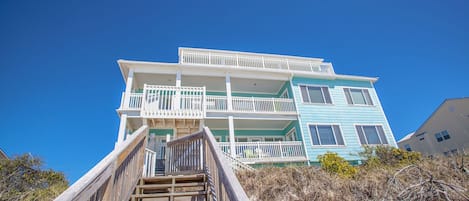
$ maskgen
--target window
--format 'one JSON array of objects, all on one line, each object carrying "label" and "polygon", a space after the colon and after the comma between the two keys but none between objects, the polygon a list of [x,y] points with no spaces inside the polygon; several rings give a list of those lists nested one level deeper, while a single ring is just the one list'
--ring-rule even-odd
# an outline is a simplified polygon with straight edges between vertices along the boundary
[{"label": "window", "polygon": [[447,131],[448,130],[443,130],[445,131],[442,131],[438,133],[435,134],[435,137],[437,140],[439,142],[450,139],[450,135],[449,134]]},{"label": "window", "polygon": [[344,145],[344,142],[340,129],[338,125],[309,125],[310,132],[313,143],[313,145]]},{"label": "window", "polygon": [[358,89],[344,88],[344,90],[348,104],[355,105],[373,105],[373,103],[370,95],[368,89]]},{"label": "window", "polygon": [[301,93],[302,97],[304,103],[317,103],[332,104],[331,97],[329,93],[328,87],[323,87],[305,86],[300,86]]},{"label": "window", "polygon": [[248,142],[248,138],[244,137],[237,137],[236,140],[236,142]]},{"label": "window", "polygon": [[367,145],[388,144],[384,131],[382,127],[383,126],[367,126],[357,125],[356,128],[360,141],[362,145]]},{"label": "window", "polygon": [[412,151],[412,150],[409,144],[405,144],[404,147],[406,150],[407,151]]},{"label": "window", "polygon": [[274,142],[283,141],[283,137],[264,137],[264,141],[269,142]]},{"label": "window", "polygon": [[443,137],[442,137],[441,133],[436,133],[435,136],[438,142],[439,142],[443,141]]}]

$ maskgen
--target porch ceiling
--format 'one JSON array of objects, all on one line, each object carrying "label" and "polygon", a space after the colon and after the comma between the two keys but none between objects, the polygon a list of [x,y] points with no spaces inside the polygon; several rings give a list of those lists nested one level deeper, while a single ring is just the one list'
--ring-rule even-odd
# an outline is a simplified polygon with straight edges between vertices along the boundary
[{"label": "porch ceiling", "polygon": [[[253,79],[237,78],[233,77],[231,80],[231,86],[232,92],[244,92],[259,93],[276,94],[286,81],[273,80],[257,79]],[[201,76],[188,76],[182,75],[181,80],[181,86],[188,86],[201,87],[206,86],[207,91],[226,91],[225,77]],[[135,73],[135,88],[143,88],[144,83],[145,84],[162,85],[175,86],[176,82],[176,74],[147,74]]]},{"label": "porch ceiling", "polygon": [[[262,120],[242,119],[235,119],[234,122],[234,128],[237,129],[245,130],[250,129],[256,130],[257,129],[263,129],[278,130],[283,129],[292,121],[288,120]],[[226,119],[207,119],[209,120],[205,120],[205,126],[209,127],[211,129],[228,129],[228,120]]]}]

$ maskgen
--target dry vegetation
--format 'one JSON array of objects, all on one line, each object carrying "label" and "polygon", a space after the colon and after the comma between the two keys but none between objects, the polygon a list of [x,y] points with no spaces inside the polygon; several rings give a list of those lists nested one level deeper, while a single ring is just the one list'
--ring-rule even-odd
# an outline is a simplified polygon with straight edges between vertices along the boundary
[{"label": "dry vegetation", "polygon": [[365,164],[358,167],[356,172],[352,175],[341,176],[338,172],[334,173],[324,167],[306,167],[262,168],[255,172],[242,172],[238,173],[239,180],[251,200],[255,201],[260,200],[359,200],[469,200],[469,176],[467,172],[468,166],[464,161],[464,157],[438,158],[430,159],[410,158],[401,157],[404,152],[398,150],[388,149],[384,155],[375,154],[369,155]]}]

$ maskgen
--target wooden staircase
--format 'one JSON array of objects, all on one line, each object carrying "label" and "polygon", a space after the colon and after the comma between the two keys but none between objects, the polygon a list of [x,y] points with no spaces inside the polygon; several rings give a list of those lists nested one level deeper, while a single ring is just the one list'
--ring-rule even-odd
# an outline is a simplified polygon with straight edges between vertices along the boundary
[{"label": "wooden staircase", "polygon": [[192,174],[194,175],[160,176],[139,179],[140,180],[133,194],[130,199],[132,201],[206,201],[207,199],[208,188],[207,183],[207,178],[205,174]]}]

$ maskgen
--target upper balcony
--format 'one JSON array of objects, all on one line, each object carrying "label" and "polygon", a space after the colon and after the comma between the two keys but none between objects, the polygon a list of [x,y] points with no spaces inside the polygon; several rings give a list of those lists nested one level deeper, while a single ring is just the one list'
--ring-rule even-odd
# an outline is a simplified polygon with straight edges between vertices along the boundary
[{"label": "upper balcony", "polygon": [[182,64],[201,65],[219,67],[228,67],[242,69],[257,69],[261,70],[290,72],[319,74],[328,75],[333,75],[335,74],[331,63],[323,62],[323,59],[288,56],[267,54],[249,53],[243,52],[227,51],[203,49],[191,48],[179,48],[179,63]]},{"label": "upper balcony", "polygon": [[294,104],[293,99],[285,98],[272,98],[250,97],[232,96],[230,102],[228,96],[218,96],[206,95],[205,87],[184,87],[153,85],[145,85],[142,93],[131,93],[127,94],[123,93],[122,98],[122,103],[119,110],[139,112],[138,116],[149,118],[176,118],[199,119],[205,118],[208,113],[212,113],[216,116],[222,114],[231,113],[257,115],[270,115],[274,114],[283,115],[296,115],[297,113]]}]

